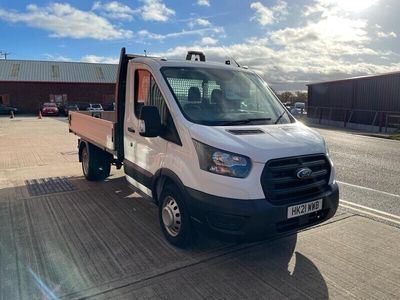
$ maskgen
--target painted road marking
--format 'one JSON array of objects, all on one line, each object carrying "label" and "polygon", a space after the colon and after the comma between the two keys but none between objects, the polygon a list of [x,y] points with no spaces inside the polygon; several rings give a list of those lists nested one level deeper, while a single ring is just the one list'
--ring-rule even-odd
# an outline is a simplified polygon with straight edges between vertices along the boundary
[{"label": "painted road marking", "polygon": [[341,199],[340,200],[340,206],[346,208],[368,215],[384,220],[400,225],[400,216],[395,215],[391,214],[378,210],[361,205]]},{"label": "painted road marking", "polygon": [[368,190],[374,192],[381,193],[390,196],[400,198],[400,195],[390,193],[374,189],[357,185],[352,184],[344,182],[338,181],[337,182],[341,184],[358,188]]},{"label": "painted road marking", "polygon": [[392,214],[382,211],[368,207],[363,205],[357,204],[353,202],[348,201],[341,199],[339,200],[345,204],[355,206],[361,209],[364,209],[377,213],[393,218],[398,219],[400,220],[400,216]]}]

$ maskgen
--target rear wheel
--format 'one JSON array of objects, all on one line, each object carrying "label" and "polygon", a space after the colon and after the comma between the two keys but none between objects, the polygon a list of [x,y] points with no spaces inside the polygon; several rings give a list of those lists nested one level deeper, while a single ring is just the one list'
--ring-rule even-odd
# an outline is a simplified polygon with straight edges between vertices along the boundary
[{"label": "rear wheel", "polygon": [[82,167],[83,173],[86,179],[92,181],[100,181],[105,179],[109,176],[111,167],[111,161],[110,154],[90,144],[86,144],[83,148],[81,153]]},{"label": "rear wheel", "polygon": [[178,188],[173,185],[167,185],[164,189],[160,196],[159,209],[159,220],[162,231],[167,240],[172,244],[178,247],[184,248],[190,245],[192,238],[192,231],[189,213],[184,202],[184,200]]}]

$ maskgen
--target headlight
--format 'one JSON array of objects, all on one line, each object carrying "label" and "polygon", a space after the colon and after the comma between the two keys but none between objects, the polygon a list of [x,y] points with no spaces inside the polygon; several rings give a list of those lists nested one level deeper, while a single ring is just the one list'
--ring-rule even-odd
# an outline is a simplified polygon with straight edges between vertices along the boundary
[{"label": "headlight", "polygon": [[251,161],[248,157],[215,148],[197,141],[193,140],[196,151],[198,156],[200,168],[203,170],[213,173],[226,176],[234,177],[243,178],[247,177],[250,172],[251,168]]}]

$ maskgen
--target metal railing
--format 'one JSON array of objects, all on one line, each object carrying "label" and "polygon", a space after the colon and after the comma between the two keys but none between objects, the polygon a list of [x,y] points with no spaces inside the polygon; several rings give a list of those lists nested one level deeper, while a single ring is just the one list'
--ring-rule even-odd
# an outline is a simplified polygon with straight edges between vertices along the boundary
[{"label": "metal railing", "polygon": [[[386,115],[385,128],[385,132],[387,132],[388,127],[393,128],[397,128],[395,129],[400,130],[400,114],[388,114]],[[394,120],[396,121],[391,121]]]},{"label": "metal railing", "polygon": [[[400,111],[390,111],[368,110],[359,109],[343,108],[326,107],[318,106],[308,106],[307,111],[307,117],[310,118],[317,119],[320,125],[323,120],[330,121],[343,122],[343,127],[347,127],[349,123],[355,124],[359,124],[368,125],[372,127],[376,126],[379,127],[379,132],[382,132],[384,128],[386,133],[389,128],[400,128]],[[395,122],[391,120],[397,120]]]}]

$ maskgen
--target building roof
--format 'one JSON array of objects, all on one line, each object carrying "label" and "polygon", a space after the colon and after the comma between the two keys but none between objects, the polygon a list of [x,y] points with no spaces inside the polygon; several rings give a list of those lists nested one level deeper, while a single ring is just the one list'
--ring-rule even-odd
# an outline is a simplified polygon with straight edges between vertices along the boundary
[{"label": "building roof", "polygon": [[75,62],[43,61],[21,60],[0,60],[0,81],[17,81],[40,82],[82,83],[116,83],[116,78],[118,65],[93,63]]},{"label": "building roof", "polygon": [[354,77],[341,79],[333,80],[318,82],[307,84],[307,86],[329,83],[341,82],[346,81],[364,79],[375,78],[387,76],[398,75],[400,74],[400,71],[396,71],[398,72],[391,72],[380,74],[370,75]]}]

